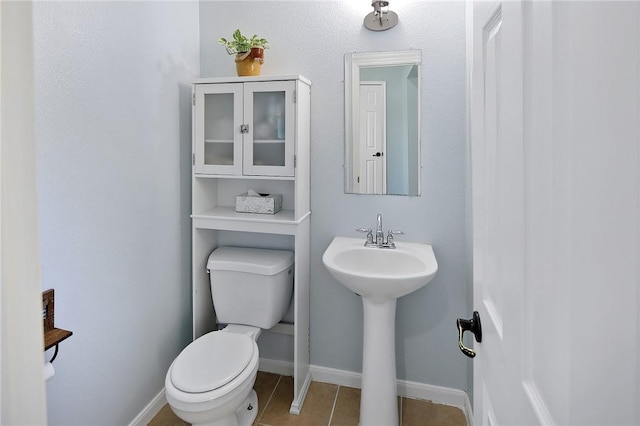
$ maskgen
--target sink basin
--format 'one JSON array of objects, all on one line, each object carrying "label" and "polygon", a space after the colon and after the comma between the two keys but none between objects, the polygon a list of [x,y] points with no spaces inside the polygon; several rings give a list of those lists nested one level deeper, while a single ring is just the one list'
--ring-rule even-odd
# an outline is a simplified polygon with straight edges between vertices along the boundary
[{"label": "sink basin", "polygon": [[371,247],[365,247],[363,239],[335,237],[323,255],[323,262],[333,277],[349,289],[362,296],[364,321],[363,334],[363,362],[359,424],[363,426],[378,425],[399,426],[395,352],[395,318],[397,299],[419,289],[431,281],[437,272],[438,267],[432,247],[426,244],[399,242],[395,242],[396,249]]},{"label": "sink basin", "polygon": [[379,303],[401,297],[417,290],[430,282],[435,275],[438,267],[432,247],[426,244],[402,242],[396,242],[396,249],[364,247],[364,239],[341,237],[335,237],[323,255],[323,262],[333,277],[349,289],[373,302]]}]

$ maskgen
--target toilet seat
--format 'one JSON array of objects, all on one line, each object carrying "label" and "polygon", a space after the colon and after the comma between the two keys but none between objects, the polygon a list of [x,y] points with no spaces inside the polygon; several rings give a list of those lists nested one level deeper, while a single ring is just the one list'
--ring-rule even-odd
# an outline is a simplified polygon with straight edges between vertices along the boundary
[{"label": "toilet seat", "polygon": [[[238,398],[243,399],[253,387],[259,364],[259,351],[256,342],[251,339],[253,346],[254,344],[253,356],[247,367],[234,379],[225,385],[217,389],[205,392],[197,393],[186,392],[182,391],[176,387],[171,379],[173,369],[175,362],[170,366],[165,378],[165,393],[167,400],[173,409],[177,409],[184,412],[201,413],[210,410],[217,410],[228,404],[234,405],[235,409],[241,403],[238,400],[236,404],[230,402]],[[215,333],[224,333],[224,331],[218,331]]]},{"label": "toilet seat", "polygon": [[254,351],[257,347],[252,339],[248,335],[216,331],[200,337],[187,346],[176,358],[170,372],[170,378],[173,385],[179,390],[186,393],[198,393],[209,392],[227,385],[242,373],[250,363],[254,355]]}]

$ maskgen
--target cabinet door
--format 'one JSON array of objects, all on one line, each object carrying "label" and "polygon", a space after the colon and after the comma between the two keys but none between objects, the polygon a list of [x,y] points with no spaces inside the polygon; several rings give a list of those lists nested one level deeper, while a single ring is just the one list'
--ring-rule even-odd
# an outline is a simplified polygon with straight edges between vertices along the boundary
[{"label": "cabinet door", "polygon": [[245,175],[294,176],[295,110],[295,81],[278,81],[276,82],[254,82],[244,84],[245,123],[249,125],[249,131],[244,136],[244,155],[243,162]]},{"label": "cabinet door", "polygon": [[195,117],[194,124],[195,128],[194,141],[195,165],[195,173],[211,174],[238,175],[242,174],[242,136],[240,127],[242,123],[243,112],[242,107],[242,84],[199,84],[195,86],[195,104],[193,112]]}]

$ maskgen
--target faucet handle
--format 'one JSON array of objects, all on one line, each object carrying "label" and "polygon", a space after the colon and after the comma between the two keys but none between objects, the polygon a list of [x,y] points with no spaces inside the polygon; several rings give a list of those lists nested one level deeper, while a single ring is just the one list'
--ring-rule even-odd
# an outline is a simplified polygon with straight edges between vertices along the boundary
[{"label": "faucet handle", "polygon": [[394,239],[393,235],[402,235],[406,234],[402,231],[398,230],[389,230],[387,236],[387,240],[386,244],[391,248],[395,248]]},{"label": "faucet handle", "polygon": [[373,244],[373,233],[371,228],[360,228],[356,229],[357,232],[366,233],[366,241],[365,245],[368,245]]}]

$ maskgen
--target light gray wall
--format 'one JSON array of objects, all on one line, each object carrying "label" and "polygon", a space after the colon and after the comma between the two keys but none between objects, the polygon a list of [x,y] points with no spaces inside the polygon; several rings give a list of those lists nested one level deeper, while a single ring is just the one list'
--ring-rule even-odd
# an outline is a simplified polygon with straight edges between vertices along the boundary
[{"label": "light gray wall", "polygon": [[[399,14],[400,24],[387,32],[371,32],[363,28],[362,19],[372,9],[367,1],[292,1],[200,2],[201,77],[235,76],[234,62],[216,42],[219,37],[229,37],[237,27],[250,35],[255,33],[268,39],[271,47],[267,52],[262,74],[302,74],[312,80],[312,145],[311,308],[311,362],[316,365],[361,372],[362,318],[361,300],[329,276],[321,261],[322,254],[335,235],[356,236],[355,228],[375,225],[375,213],[383,213],[386,228],[401,229],[408,234],[398,239],[427,242],[433,245],[439,264],[439,273],[429,285],[398,302],[396,341],[398,378],[459,389],[470,390],[471,363],[458,351],[455,318],[470,314],[469,260],[465,253],[465,9],[464,2],[405,1],[392,3],[392,9]],[[422,197],[347,195],[343,193],[344,92],[343,53],[405,49],[422,49]]]},{"label": "light gray wall", "polygon": [[57,373],[47,384],[49,424],[102,425],[128,424],[163,388],[165,371],[180,350],[190,341],[191,317],[190,294],[190,80],[199,73],[198,4],[194,2],[34,2],[36,114],[43,289],[56,288],[56,325],[73,331],[74,335],[62,344],[54,365]]}]

